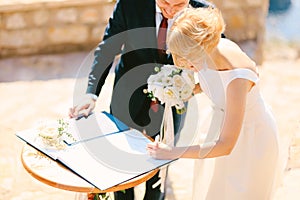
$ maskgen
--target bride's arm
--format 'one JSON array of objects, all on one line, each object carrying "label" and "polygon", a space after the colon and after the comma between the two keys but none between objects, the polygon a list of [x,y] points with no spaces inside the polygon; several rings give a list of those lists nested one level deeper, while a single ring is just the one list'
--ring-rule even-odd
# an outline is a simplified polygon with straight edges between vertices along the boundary
[{"label": "bride's arm", "polygon": [[204,158],[201,156],[201,152],[210,152],[203,157],[207,158],[216,157],[220,156],[229,155],[234,147],[238,138],[243,122],[246,102],[247,94],[250,88],[251,88],[252,82],[244,79],[235,79],[228,85],[227,92],[226,108],[224,121],[219,140],[215,144],[211,145],[205,145],[201,146],[197,145],[185,147],[174,147],[172,148],[164,144],[149,144],[147,147],[148,151],[152,157],[159,159],[189,158]]},{"label": "bride's arm", "polygon": [[251,81],[244,79],[235,79],[227,86],[226,103],[226,107],[224,120],[219,139],[214,147],[206,147],[208,148],[212,148],[211,150],[205,157],[209,158],[212,157],[216,157],[220,156],[229,155],[233,149],[238,139],[242,126],[244,118],[246,104],[248,91],[249,91],[253,84]]}]

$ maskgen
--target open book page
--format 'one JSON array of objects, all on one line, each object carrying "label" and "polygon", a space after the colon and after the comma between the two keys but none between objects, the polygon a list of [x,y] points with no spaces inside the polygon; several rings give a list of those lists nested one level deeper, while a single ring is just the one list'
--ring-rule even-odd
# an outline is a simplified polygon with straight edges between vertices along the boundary
[{"label": "open book page", "polygon": [[[84,118],[85,117],[80,118],[80,120],[71,119],[69,122],[70,124],[69,128],[69,132],[76,138],[76,141],[78,141],[90,139],[103,135],[116,132],[121,131],[118,126],[115,122],[114,117],[110,115],[103,112],[103,113],[92,114],[88,116],[90,117]],[[67,138],[64,138],[66,142],[71,144],[73,141]]]},{"label": "open book page", "polygon": [[67,130],[68,133],[71,137],[62,136],[61,139],[62,145],[61,143],[60,147],[56,146],[51,147],[51,146],[43,144],[42,138],[38,135],[47,131],[48,133],[44,135],[47,137],[53,137],[57,135],[59,125],[57,121],[53,121],[41,122],[37,123],[36,127],[16,133],[16,137],[17,136],[32,146],[50,157],[55,160],[57,157],[58,152],[65,148],[67,146],[63,142],[63,140],[68,143],[72,143],[76,141],[80,141],[84,139],[97,137],[105,134],[120,131],[114,119],[109,114],[105,113],[99,113],[97,114],[93,114],[86,118],[81,118],[80,120],[70,119],[64,119],[69,124]]},{"label": "open book page", "polygon": [[150,142],[150,140],[137,130],[132,129],[127,131],[99,138],[76,145],[60,153],[58,160],[96,187],[102,190],[109,188],[134,178],[171,162],[171,160],[156,160],[149,156],[146,151],[146,144]]}]

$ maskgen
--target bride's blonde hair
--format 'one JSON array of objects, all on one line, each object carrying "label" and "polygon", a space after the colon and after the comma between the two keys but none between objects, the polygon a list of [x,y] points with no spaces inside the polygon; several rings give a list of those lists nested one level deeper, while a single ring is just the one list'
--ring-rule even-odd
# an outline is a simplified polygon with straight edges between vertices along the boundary
[{"label": "bride's blonde hair", "polygon": [[172,53],[174,60],[176,65],[180,60],[181,57],[183,60],[196,61],[201,57],[210,52],[216,47],[219,42],[221,35],[225,29],[225,24],[221,12],[216,8],[208,7],[210,8],[189,8],[185,9],[181,15],[176,19],[168,35],[168,51]]}]

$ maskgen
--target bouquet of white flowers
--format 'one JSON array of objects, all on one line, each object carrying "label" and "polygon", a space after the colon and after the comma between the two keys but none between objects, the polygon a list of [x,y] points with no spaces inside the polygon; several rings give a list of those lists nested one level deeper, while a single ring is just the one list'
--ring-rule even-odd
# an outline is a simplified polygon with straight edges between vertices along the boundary
[{"label": "bouquet of white flowers", "polygon": [[174,132],[172,112],[171,107],[175,105],[177,112],[181,113],[185,110],[184,103],[186,101],[193,95],[193,91],[195,86],[194,73],[193,71],[184,69],[180,69],[172,65],[165,65],[160,68],[156,67],[155,70],[157,73],[149,77],[147,81],[149,87],[144,92],[154,101],[159,100],[161,104],[165,104],[165,108],[164,113],[161,129],[160,141],[161,141],[170,145],[173,145],[174,141]]},{"label": "bouquet of white flowers", "polygon": [[172,65],[163,65],[160,69],[157,67],[155,68],[156,74],[150,76],[147,81],[148,85],[148,89],[145,92],[149,94],[148,96],[155,102],[157,98],[161,103],[161,104],[165,104],[169,106],[175,106],[178,112],[182,112],[184,109],[184,102],[188,100],[193,94],[193,90],[195,86],[195,83],[193,71],[190,70],[180,69]]}]

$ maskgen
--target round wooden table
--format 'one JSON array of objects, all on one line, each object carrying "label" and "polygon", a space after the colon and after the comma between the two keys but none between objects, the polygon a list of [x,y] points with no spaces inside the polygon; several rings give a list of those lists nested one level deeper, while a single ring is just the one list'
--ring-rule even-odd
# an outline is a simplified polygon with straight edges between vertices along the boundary
[{"label": "round wooden table", "polygon": [[27,145],[25,145],[22,150],[21,157],[22,163],[24,167],[27,171],[31,175],[38,180],[44,183],[57,188],[76,192],[93,193],[104,193],[117,191],[122,190],[133,187],[142,183],[146,181],[155,175],[159,171],[157,169],[128,181],[113,187],[106,190],[99,190],[63,166],[31,147]]}]

